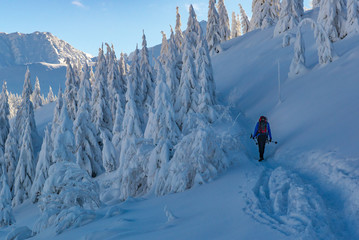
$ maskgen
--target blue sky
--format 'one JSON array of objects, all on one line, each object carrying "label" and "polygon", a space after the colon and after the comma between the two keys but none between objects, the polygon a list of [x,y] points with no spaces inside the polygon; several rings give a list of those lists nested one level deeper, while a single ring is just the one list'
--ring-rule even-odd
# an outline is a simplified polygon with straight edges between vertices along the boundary
[{"label": "blue sky", "polygon": [[[176,6],[179,6],[182,19],[182,30],[186,29],[187,15],[189,4],[193,4],[197,14],[198,20],[206,20],[207,16],[208,0],[134,0],[130,1],[122,0],[7,0],[0,0],[0,32],[5,32],[10,33],[15,32],[30,33],[36,31],[47,31],[66,41],[78,49],[84,51],[93,55],[97,55],[98,50],[102,42],[108,42],[114,44],[116,52],[125,52],[129,53],[135,49],[137,43],[141,45],[142,30],[144,30],[148,41],[148,46],[156,45],[160,43],[162,37],[160,31],[170,32],[169,24],[175,26],[175,20]],[[249,16],[251,15],[251,0],[224,0],[230,17],[233,11],[239,13],[238,3],[241,3]],[[304,0],[306,7],[309,7],[309,0]]]}]

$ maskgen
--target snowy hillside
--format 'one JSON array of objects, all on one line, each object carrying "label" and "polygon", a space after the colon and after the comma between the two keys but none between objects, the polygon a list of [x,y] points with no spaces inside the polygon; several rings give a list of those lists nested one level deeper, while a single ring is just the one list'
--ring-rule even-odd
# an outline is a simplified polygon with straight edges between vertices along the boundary
[{"label": "snowy hillside", "polygon": [[42,62],[53,64],[65,63],[66,58],[70,58],[72,61],[76,61],[80,60],[81,62],[90,61],[91,55],[87,54],[76,49],[66,42],[60,39],[48,32],[35,32],[30,34],[14,33],[9,34],[5,33],[0,33],[0,66],[5,67],[3,66],[23,65]]}]

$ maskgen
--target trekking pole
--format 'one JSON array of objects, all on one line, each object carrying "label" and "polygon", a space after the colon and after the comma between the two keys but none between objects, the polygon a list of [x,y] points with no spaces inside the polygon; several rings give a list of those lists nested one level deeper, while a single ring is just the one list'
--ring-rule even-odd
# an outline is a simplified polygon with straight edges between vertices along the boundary
[{"label": "trekking pole", "polygon": [[252,134],[251,134],[250,138],[254,140],[253,141],[257,144],[255,145],[258,145],[258,143],[255,139]]}]

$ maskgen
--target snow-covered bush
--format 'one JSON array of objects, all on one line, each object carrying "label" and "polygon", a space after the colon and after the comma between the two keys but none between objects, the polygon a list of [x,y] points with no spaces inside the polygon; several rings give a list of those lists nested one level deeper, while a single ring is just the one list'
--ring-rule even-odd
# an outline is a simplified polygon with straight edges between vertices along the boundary
[{"label": "snow-covered bush", "polygon": [[37,233],[49,227],[55,227],[57,235],[58,234],[70,228],[78,227],[88,223],[95,218],[94,210],[98,209],[101,205],[98,192],[99,188],[96,182],[93,181],[86,171],[81,169],[77,164],[70,162],[60,162],[52,165],[49,169],[49,176],[44,185],[43,191],[39,203],[39,207],[42,213],[42,214],[35,224],[33,231]]},{"label": "snow-covered bush", "polygon": [[194,130],[180,141],[175,147],[175,152],[173,157],[169,163],[167,170],[162,172],[163,176],[159,176],[158,179],[156,193],[159,195],[164,195],[168,193],[182,192],[196,185],[210,181],[217,176],[217,175],[228,167],[229,163],[223,151],[218,143],[217,144],[215,133],[208,127],[202,127]]}]

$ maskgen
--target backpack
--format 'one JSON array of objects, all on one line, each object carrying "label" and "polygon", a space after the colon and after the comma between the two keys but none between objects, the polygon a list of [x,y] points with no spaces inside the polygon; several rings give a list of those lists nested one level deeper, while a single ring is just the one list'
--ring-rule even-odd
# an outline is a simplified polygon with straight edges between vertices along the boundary
[{"label": "backpack", "polygon": [[258,133],[261,134],[266,134],[268,133],[267,126],[267,119],[265,117],[261,117],[259,121],[258,128]]}]

